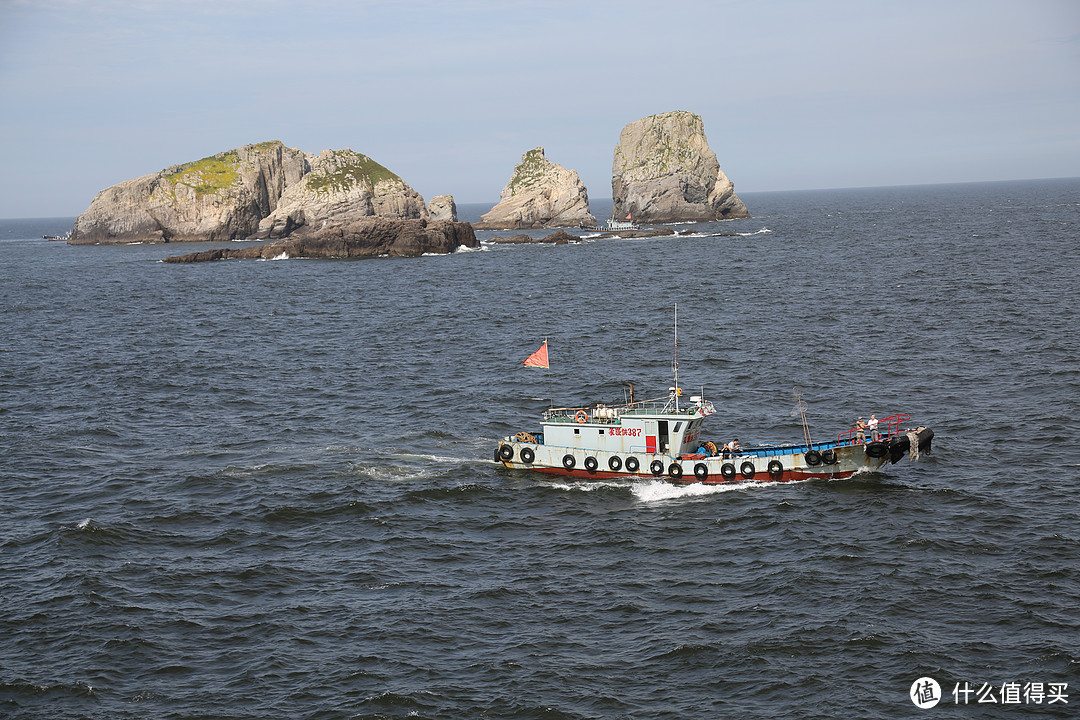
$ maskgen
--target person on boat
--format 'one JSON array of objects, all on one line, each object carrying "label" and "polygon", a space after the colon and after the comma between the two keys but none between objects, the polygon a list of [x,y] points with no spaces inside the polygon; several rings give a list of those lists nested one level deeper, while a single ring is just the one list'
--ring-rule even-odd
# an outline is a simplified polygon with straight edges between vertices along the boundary
[{"label": "person on boat", "polygon": [[871,439],[875,442],[879,440],[878,426],[879,422],[875,414],[872,414],[867,424],[867,428],[868,428],[871,434]]},{"label": "person on boat", "polygon": [[723,446],[723,458],[730,458],[737,454],[740,449],[739,441],[737,438]]},{"label": "person on boat", "polygon": [[855,425],[856,435],[856,442],[861,445],[865,443],[865,429],[867,425],[862,416],[858,417]]}]

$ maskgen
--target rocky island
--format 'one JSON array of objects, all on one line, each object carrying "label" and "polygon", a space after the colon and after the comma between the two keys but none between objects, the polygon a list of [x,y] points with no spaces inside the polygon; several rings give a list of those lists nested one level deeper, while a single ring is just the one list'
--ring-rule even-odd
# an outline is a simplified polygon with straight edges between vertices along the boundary
[{"label": "rocky island", "polygon": [[577,172],[547,160],[543,147],[538,147],[525,153],[501,193],[499,202],[474,225],[479,229],[521,229],[566,226],[595,225],[595,217],[590,214],[587,191]]},{"label": "rocky island", "polygon": [[613,217],[620,218],[630,215],[635,222],[654,223],[700,221],[750,217],[747,208],[734,192],[734,185],[720,169],[715,153],[708,147],[702,120],[698,115],[683,110],[651,116],[628,124],[623,129],[614,153],[612,172]]},{"label": "rocky island", "polygon": [[99,192],[86,211],[77,218],[68,243],[75,244],[193,241],[221,241],[254,236],[261,220],[274,210],[286,189],[310,171],[308,155],[275,141],[248,145],[120,183]]},{"label": "rocky island", "polygon": [[422,197],[397,175],[368,156],[349,150],[325,150],[316,157],[274,141],[248,145],[122,183],[101,191],[77,219],[69,240],[73,245],[144,242],[223,241],[253,238],[288,240],[292,243],[220,251],[220,257],[244,257],[253,250],[257,257],[357,257],[369,255],[406,255],[453,251],[459,244],[478,245],[469,224],[456,222],[456,209],[452,196],[441,196],[432,202],[441,220],[429,223],[430,213]]}]

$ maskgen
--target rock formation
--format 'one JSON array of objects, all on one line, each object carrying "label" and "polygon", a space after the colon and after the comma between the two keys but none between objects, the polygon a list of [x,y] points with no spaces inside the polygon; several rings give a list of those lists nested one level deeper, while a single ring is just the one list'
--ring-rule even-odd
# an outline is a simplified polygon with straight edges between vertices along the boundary
[{"label": "rock formation", "polygon": [[218,241],[256,237],[285,237],[302,227],[323,228],[346,225],[362,217],[388,217],[402,219],[427,219],[424,199],[395,174],[367,156],[349,150],[325,151],[316,157],[274,141],[246,146],[121,183],[100,192],[74,225],[69,242],[75,244],[192,241]]},{"label": "rock formation", "polygon": [[708,146],[701,117],[687,111],[676,111],[652,116],[630,123],[623,128],[614,155],[612,175],[613,216],[620,219],[629,215],[637,222],[664,222],[697,221],[749,217],[749,211],[734,192],[734,185],[720,169],[715,153]]},{"label": "rock formation", "polygon": [[121,183],[99,192],[85,212],[77,218],[68,242],[75,244],[184,241],[189,240],[218,241],[251,236],[257,229],[259,220],[274,209],[287,188],[309,171],[308,157],[301,151],[285,147],[279,140],[242,147]]},{"label": "rock formation", "polygon": [[452,195],[442,195],[434,197],[428,204],[427,209],[430,220],[442,220],[457,221],[457,211],[456,204]]},{"label": "rock formation", "polygon": [[578,174],[546,159],[543,147],[538,147],[523,155],[510,180],[501,193],[499,202],[474,225],[482,229],[518,229],[563,226],[595,225],[595,217],[590,214],[587,191]]},{"label": "rock formation", "polygon": [[164,262],[175,263],[200,262],[223,259],[330,258],[356,258],[378,256],[417,256],[429,253],[449,253],[461,246],[476,248],[479,244],[469,223],[420,219],[403,220],[377,217],[364,217],[349,222],[319,229],[306,228],[286,238],[263,245],[212,250],[167,258]]},{"label": "rock formation", "polygon": [[258,237],[281,238],[289,235],[300,227],[318,228],[349,224],[360,218],[374,216],[407,219],[424,219],[428,213],[422,197],[398,176],[367,156],[347,150],[324,150],[311,164],[311,170],[297,182],[286,189],[275,209],[258,224]]},{"label": "rock formation", "polygon": [[489,242],[497,244],[545,244],[562,245],[580,242],[581,238],[570,234],[561,229],[545,237],[535,238],[526,234],[521,234],[508,237],[492,237]]}]

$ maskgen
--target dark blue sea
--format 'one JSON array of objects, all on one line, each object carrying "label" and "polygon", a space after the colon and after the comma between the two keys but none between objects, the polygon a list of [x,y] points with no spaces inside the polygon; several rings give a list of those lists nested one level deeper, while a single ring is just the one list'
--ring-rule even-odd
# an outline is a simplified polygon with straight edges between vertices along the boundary
[{"label": "dark blue sea", "polygon": [[[158,261],[205,245],[70,246],[40,238],[69,230],[74,218],[0,222],[0,716],[8,718],[175,719],[543,719],[1076,717],[1080,683],[1080,180],[744,194],[753,218],[695,226],[695,236],[591,240],[571,245],[487,245],[478,250],[415,259],[236,261],[177,266]],[[800,393],[815,441],[850,428],[857,416],[904,414],[936,431],[933,454],[841,481],[702,487],[639,480],[580,485],[507,470],[492,461],[497,438],[536,426],[544,407],[621,400],[628,382],[641,397],[665,394],[671,380],[675,304],[681,383],[718,405],[706,438],[755,442],[802,440],[795,393]],[[918,709],[908,693],[921,677],[937,681],[937,708]],[[551,370],[520,365],[547,338]],[[489,206],[463,206],[462,219],[477,219]]]}]

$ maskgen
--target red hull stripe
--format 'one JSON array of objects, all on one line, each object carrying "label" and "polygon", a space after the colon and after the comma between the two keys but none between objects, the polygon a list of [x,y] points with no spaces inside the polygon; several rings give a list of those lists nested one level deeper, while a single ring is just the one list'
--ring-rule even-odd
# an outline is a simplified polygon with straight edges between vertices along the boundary
[{"label": "red hull stripe", "polygon": [[[685,474],[680,478],[674,478],[664,474],[656,476],[648,472],[628,473],[597,470],[592,472],[578,468],[570,470],[553,467],[516,468],[530,470],[545,474],[585,480],[601,480],[621,478],[653,479],[670,481],[679,484],[701,484],[712,485],[735,484],[748,482],[740,473],[729,480],[720,475],[710,475],[704,480],[700,480],[692,473]],[[757,472],[751,482],[788,482],[796,480],[817,479],[843,479],[854,475],[856,471],[847,471],[830,473],[822,472],[797,472],[786,470],[778,478],[774,478],[764,471]],[[514,469],[510,463],[503,463],[506,468]]]}]

